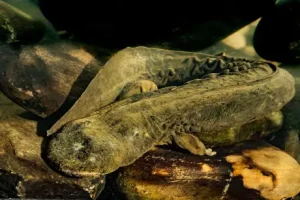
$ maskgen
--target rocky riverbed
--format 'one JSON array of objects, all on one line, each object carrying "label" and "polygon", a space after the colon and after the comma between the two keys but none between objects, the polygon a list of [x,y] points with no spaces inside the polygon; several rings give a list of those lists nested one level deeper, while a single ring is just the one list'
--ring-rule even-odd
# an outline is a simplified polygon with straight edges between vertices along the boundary
[{"label": "rocky riverbed", "polygon": [[[101,47],[79,43],[66,36],[54,43],[36,45],[45,35],[52,40],[64,34],[56,34],[53,27],[44,32],[50,24],[45,18],[34,20],[21,10],[16,10],[2,1],[0,5],[0,13],[7,18],[15,30],[6,28],[2,43],[0,61],[3,65],[0,70],[1,74],[0,113],[0,198],[47,199],[141,199],[145,200],[172,199],[186,200],[203,199],[209,200],[226,199],[230,200],[241,199],[262,199],[279,200],[287,198],[300,199],[300,155],[300,66],[272,61],[270,67],[274,63],[291,74],[295,80],[295,96],[290,100],[286,97],[287,104],[279,111],[275,110],[247,123],[220,130],[215,135],[225,134],[227,138],[222,139],[210,137],[209,132],[200,140],[193,135],[181,133],[187,130],[196,133],[204,132],[188,124],[197,118],[209,121],[205,116],[188,117],[190,122],[170,125],[170,130],[175,130],[177,138],[173,136],[160,138],[148,134],[155,129],[160,117],[172,112],[166,108],[159,116],[150,115],[147,121],[139,121],[123,112],[127,105],[133,105],[130,111],[134,111],[140,103],[142,110],[136,114],[148,117],[150,110],[158,101],[148,104],[153,97],[183,90],[176,86],[167,87],[178,71],[170,67],[166,74],[162,69],[154,79],[138,82],[127,87],[125,96],[120,98],[115,91],[119,92],[118,87],[114,90],[104,90],[120,78],[101,77],[89,85],[97,73],[109,75],[118,69],[115,64],[123,63],[129,69],[138,61],[142,66],[147,57],[137,50],[139,57],[127,57],[122,63],[122,53],[117,53],[122,49],[108,51]],[[247,58],[257,62],[265,60],[256,53],[253,46],[252,39],[260,18],[207,48],[198,50],[199,52],[219,56],[202,59],[185,59],[181,64],[192,66],[194,72],[202,75],[206,73],[199,66],[204,66],[208,76],[199,81],[204,83],[207,88],[211,87],[205,78],[212,80],[220,75],[229,75],[233,72],[252,70]],[[77,120],[67,123],[66,133],[80,133],[64,137],[65,145],[83,139],[83,143],[71,144],[68,153],[58,141],[59,148],[54,151],[56,157],[65,156],[56,164],[48,154],[49,141],[65,131],[55,130],[53,136],[46,136],[51,127],[81,97],[88,99],[81,101],[82,107],[73,109]],[[161,60],[155,60],[155,51],[150,49],[151,62],[155,68],[162,63],[176,63],[176,59],[186,56],[185,52],[169,54]],[[120,136],[104,141],[107,135],[98,137],[104,126],[121,132]],[[108,173],[100,173],[97,163],[111,164],[112,159],[116,167]],[[219,118],[226,115],[216,108],[211,119],[216,119],[215,127],[226,127]],[[110,152],[102,156],[102,143],[109,145],[107,149],[122,149],[121,154]],[[12,18],[31,25],[24,29],[13,22]],[[137,148],[141,141],[135,138],[145,137],[151,138],[141,148]],[[293,80],[287,80],[281,84],[292,90],[286,92],[292,95],[294,87],[288,87]],[[71,160],[70,169],[64,167],[65,161],[75,155],[76,159]],[[120,71],[120,76],[129,77],[135,72]],[[260,63],[260,70],[269,73],[269,68]],[[121,119],[108,118],[115,111]],[[103,124],[102,128],[97,126],[98,113]],[[219,107],[236,111],[230,102],[227,107]],[[225,69],[223,63],[229,61],[233,65]],[[187,110],[177,106],[178,115]],[[99,101],[108,106],[102,109],[100,105],[94,105]],[[121,103],[110,102],[117,95]],[[227,112],[230,119],[239,121],[231,113]],[[246,66],[232,66],[239,61]],[[260,90],[254,90],[251,94],[260,95]],[[235,59],[229,60],[220,51]],[[84,163],[72,170],[76,163]],[[232,30],[244,23],[238,22]],[[150,70],[149,77],[157,73]],[[225,78],[221,85],[229,84]],[[168,104],[172,105],[174,98],[169,100]],[[136,127],[126,126],[129,124],[139,125]],[[91,117],[85,118],[88,110]],[[147,126],[150,120],[153,127]],[[167,75],[169,80],[161,79]],[[164,116],[163,120],[172,121]],[[26,41],[21,46],[17,43]],[[139,67],[131,68],[140,71]],[[165,124],[161,129],[167,129]],[[128,139],[122,143],[122,138]],[[139,150],[141,155],[136,157]],[[217,38],[224,38],[220,34]],[[240,61],[237,57],[244,57]],[[28,34],[23,35],[21,30]],[[193,79],[190,84],[196,83]],[[211,105],[207,110],[213,109]],[[36,37],[31,36],[36,32]],[[249,137],[244,136],[249,132]],[[246,81],[238,79],[242,83]]]}]

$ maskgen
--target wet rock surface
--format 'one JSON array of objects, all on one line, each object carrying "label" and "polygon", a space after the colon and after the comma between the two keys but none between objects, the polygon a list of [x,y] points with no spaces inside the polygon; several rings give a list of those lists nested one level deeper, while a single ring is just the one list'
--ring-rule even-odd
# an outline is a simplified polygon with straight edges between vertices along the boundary
[{"label": "wet rock surface", "polygon": [[[209,157],[202,157],[190,155],[164,149],[156,149],[147,153],[130,166],[122,168],[116,173],[108,177],[108,184],[112,185],[114,189],[108,188],[103,193],[101,197],[104,199],[141,199],[145,200],[160,199],[245,199],[280,199],[295,196],[300,190],[298,182],[300,181],[300,165],[290,156],[281,150],[262,141],[255,141],[236,144],[236,145],[218,149],[218,155],[213,158]],[[276,161],[277,165],[272,164]],[[289,187],[285,187],[288,183]]]},{"label": "wet rock surface", "polygon": [[47,117],[56,112],[63,104],[66,111],[80,96],[90,82],[100,69],[103,64],[101,61],[95,60],[93,56],[79,46],[74,45],[67,42],[58,41],[54,43],[42,45],[37,44],[32,46],[2,45],[0,49],[1,54],[0,59],[1,64],[0,73],[0,87],[2,92],[12,100],[19,105],[33,113],[43,118]]},{"label": "wet rock surface", "polygon": [[300,53],[299,42],[300,38],[299,36],[300,30],[299,26],[300,18],[298,14],[300,9],[300,5],[299,1],[295,0],[280,0],[276,2],[275,8],[271,10],[269,15],[263,17],[259,23],[255,31],[254,38],[254,45],[255,49],[260,56],[265,59],[272,60],[279,62],[300,63]]}]

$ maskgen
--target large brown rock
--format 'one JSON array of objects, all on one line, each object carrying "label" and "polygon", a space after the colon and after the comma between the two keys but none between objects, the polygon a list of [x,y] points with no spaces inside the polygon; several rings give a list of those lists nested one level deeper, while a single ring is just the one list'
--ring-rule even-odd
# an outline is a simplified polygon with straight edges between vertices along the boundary
[{"label": "large brown rock", "polygon": [[[42,0],[39,4],[43,13],[58,30],[65,30],[81,41],[108,47],[121,49],[129,46],[144,45],[163,47],[162,46],[174,49],[189,50],[198,50],[211,45],[266,13],[273,7],[275,0],[255,0],[244,2],[237,0],[222,1],[222,0],[201,1],[202,4],[196,5],[194,1],[162,1],[154,0],[146,2],[130,1],[101,1],[100,5],[92,0],[73,2],[72,3],[58,0]],[[205,10],[215,13],[211,15],[206,14]]]},{"label": "large brown rock", "polygon": [[75,45],[65,42],[60,41],[49,44],[39,44],[31,46],[22,46],[2,45],[0,48],[0,60],[1,64],[0,71],[0,88],[3,93],[17,104],[39,116],[44,118],[56,112],[63,105],[64,109],[68,111],[68,107],[74,103],[97,73],[102,65],[101,61],[95,59],[92,55],[79,45]]},{"label": "large brown rock", "polygon": [[109,182],[116,189],[109,192],[113,195],[106,199],[111,199],[117,196],[127,199],[154,200],[166,199],[193,200],[205,199],[210,200],[225,199],[229,200],[238,199],[247,199],[256,200],[260,199],[279,200],[285,198],[296,196],[300,191],[300,165],[290,156],[281,150],[262,141],[257,141],[253,142],[247,142],[224,148],[220,148],[217,155],[213,157],[206,157],[190,155],[162,149],[151,150],[133,164],[127,167],[120,169],[116,175],[109,177]]}]

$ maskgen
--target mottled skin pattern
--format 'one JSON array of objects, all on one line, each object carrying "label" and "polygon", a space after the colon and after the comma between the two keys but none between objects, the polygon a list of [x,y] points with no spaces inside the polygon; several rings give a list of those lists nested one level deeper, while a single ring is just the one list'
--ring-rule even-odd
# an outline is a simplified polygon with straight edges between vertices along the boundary
[{"label": "mottled skin pattern", "polygon": [[99,72],[69,111],[54,124],[48,132],[48,136],[57,131],[65,124],[70,121],[84,117],[117,100],[124,87],[133,82],[140,80],[149,80],[153,82],[160,88],[168,86],[181,85],[188,81],[198,78],[209,76],[213,77],[218,73],[228,74],[230,71],[235,72],[246,70],[259,61],[248,61],[242,58],[230,58],[221,55],[216,56],[190,52],[176,51],[152,48],[139,47],[127,48],[117,53],[101,68]]},{"label": "mottled skin pattern", "polygon": [[[108,174],[123,166],[129,165],[159,143],[179,138],[188,134],[192,135],[196,138],[204,132],[212,132],[225,130],[238,124],[243,124],[264,116],[269,113],[279,111],[295,95],[294,78],[284,70],[277,67],[270,63],[265,62],[249,61],[224,57],[215,58],[216,65],[215,69],[223,69],[211,77],[205,77],[201,79],[196,79],[181,86],[163,88],[153,92],[138,94],[107,106],[85,118],[75,120],[65,125],[62,130],[49,142],[48,156],[54,166],[66,174],[77,176],[87,176],[99,174]],[[195,141],[191,140],[187,145],[187,150]]]}]

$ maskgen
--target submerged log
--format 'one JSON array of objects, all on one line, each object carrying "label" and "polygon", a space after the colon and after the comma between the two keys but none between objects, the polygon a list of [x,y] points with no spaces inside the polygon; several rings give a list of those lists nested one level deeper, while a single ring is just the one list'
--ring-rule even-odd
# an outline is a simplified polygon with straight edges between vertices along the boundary
[{"label": "submerged log", "polygon": [[103,64],[82,48],[65,42],[55,42],[57,43],[29,46],[22,46],[2,45],[0,48],[0,60],[1,64],[0,71],[0,88],[3,93],[13,101],[24,108],[37,115],[44,118],[54,113],[63,105],[65,111],[76,101],[87,86],[97,73]]},{"label": "submerged log", "polygon": [[254,200],[263,199],[278,200],[296,196],[300,191],[300,166],[297,161],[281,150],[262,141],[256,141],[239,144],[217,150],[219,154],[213,157],[201,156],[197,156],[161,149],[154,150],[147,153],[133,164],[127,167],[121,168],[118,173],[116,180],[110,178],[111,185],[115,187],[115,193],[124,199],[157,200],[163,199],[194,200],[206,199],[207,200],[227,199],[233,200],[237,199]]},{"label": "submerged log", "polygon": [[34,115],[26,112],[18,106],[6,99],[1,94],[0,111],[0,198],[21,198],[44,199],[95,199],[104,187],[104,176],[98,176],[81,179],[76,179],[63,176],[53,170],[47,165],[42,157],[43,153],[42,148],[45,142],[41,136],[41,130],[42,125],[38,122],[34,120]]}]

